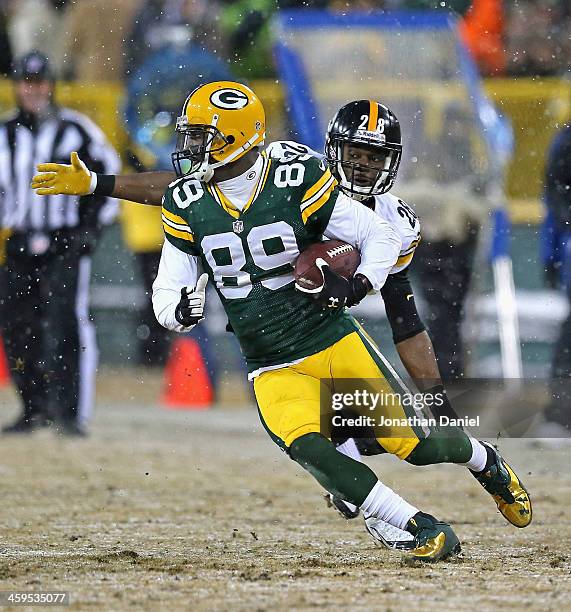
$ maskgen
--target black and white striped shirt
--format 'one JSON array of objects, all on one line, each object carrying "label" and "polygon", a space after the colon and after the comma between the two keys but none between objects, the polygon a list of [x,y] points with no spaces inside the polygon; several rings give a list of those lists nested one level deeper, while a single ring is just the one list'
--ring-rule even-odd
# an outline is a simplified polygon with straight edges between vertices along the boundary
[{"label": "black and white striped shirt", "polygon": [[36,171],[36,164],[45,162],[70,163],[70,152],[76,151],[89,168],[97,172],[108,174],[119,173],[120,161],[118,155],[106,139],[99,127],[84,115],[70,109],[54,107],[50,116],[39,122],[21,112],[0,123],[0,227],[18,232],[38,231],[51,232],[64,228],[85,227],[107,225],[113,221],[118,211],[118,201],[111,198],[101,198],[87,206],[80,206],[80,198],[67,195],[39,196],[30,187],[31,180]]}]

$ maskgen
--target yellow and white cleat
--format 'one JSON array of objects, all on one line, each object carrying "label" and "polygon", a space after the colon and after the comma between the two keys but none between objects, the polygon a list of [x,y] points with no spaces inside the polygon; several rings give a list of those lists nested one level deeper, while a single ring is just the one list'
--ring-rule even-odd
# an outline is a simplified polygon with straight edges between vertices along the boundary
[{"label": "yellow and white cleat", "polygon": [[486,448],[491,450],[496,460],[484,473],[474,474],[478,481],[493,498],[501,514],[513,525],[519,528],[527,527],[532,522],[532,504],[528,493],[525,487],[513,470],[492,445],[486,442],[481,442]]}]

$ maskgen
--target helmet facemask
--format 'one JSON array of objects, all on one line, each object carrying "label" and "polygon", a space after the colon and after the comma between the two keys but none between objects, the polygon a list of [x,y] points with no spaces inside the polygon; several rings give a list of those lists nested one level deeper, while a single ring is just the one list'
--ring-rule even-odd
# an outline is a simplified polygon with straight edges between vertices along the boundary
[{"label": "helmet facemask", "polygon": [[201,181],[207,182],[212,178],[215,168],[223,164],[212,161],[211,155],[222,150],[233,141],[232,137],[226,138],[216,126],[219,116],[214,116],[211,124],[189,124],[187,117],[183,115],[177,119],[176,127],[177,137],[176,149],[172,156],[172,161],[177,177],[186,177]]},{"label": "helmet facemask", "polygon": [[[339,182],[340,189],[348,196],[361,201],[373,196],[385,193],[391,189],[396,179],[401,157],[402,149],[401,144],[391,143],[380,144],[369,140],[365,141],[349,137],[338,136],[331,137],[327,145],[326,156],[332,172]],[[349,147],[365,149],[379,157],[379,163],[374,166],[351,160],[349,153]]]}]

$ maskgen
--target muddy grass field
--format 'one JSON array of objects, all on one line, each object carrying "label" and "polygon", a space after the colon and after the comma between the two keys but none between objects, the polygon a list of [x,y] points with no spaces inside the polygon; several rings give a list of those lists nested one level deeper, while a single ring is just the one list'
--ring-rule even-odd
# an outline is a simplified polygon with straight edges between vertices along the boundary
[{"label": "muddy grass field", "polygon": [[[525,479],[534,501],[535,523],[521,531],[504,522],[489,497],[463,468],[448,465],[416,469],[390,457],[377,457],[369,463],[384,480],[418,506],[452,523],[463,543],[462,557],[432,567],[408,562],[403,556],[377,548],[365,531],[362,519],[347,522],[325,506],[319,486],[269,440],[243,396],[234,407],[227,397],[223,407],[202,413],[165,410],[149,403],[150,393],[125,391],[134,385],[127,374],[116,393],[102,394],[88,440],[58,439],[50,430],[22,439],[0,438],[1,525],[0,556],[0,590],[69,591],[72,610],[208,610],[343,609],[348,610],[493,609],[568,610],[571,602],[571,475],[569,470],[571,450],[541,449],[524,440],[503,442],[500,447]],[[13,394],[0,392],[0,421],[4,423],[16,414]]]}]

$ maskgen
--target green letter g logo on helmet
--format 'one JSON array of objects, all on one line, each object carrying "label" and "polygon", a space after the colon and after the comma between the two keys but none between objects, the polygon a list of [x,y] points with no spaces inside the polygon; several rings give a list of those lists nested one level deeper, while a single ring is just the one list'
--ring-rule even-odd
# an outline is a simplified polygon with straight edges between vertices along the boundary
[{"label": "green letter g logo on helmet", "polygon": [[217,91],[211,94],[210,99],[213,105],[219,108],[237,110],[245,107],[249,101],[248,96],[244,93],[238,90],[230,88],[226,88]]}]

